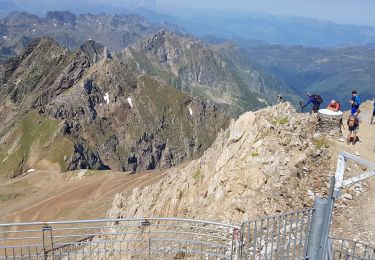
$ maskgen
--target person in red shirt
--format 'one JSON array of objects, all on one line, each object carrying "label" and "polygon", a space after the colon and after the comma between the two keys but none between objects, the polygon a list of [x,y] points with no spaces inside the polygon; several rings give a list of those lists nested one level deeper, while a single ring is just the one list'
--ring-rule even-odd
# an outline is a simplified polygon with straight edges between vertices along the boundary
[{"label": "person in red shirt", "polygon": [[340,107],[340,103],[339,102],[335,100],[331,100],[331,101],[327,107],[327,109],[335,112],[339,111]]}]

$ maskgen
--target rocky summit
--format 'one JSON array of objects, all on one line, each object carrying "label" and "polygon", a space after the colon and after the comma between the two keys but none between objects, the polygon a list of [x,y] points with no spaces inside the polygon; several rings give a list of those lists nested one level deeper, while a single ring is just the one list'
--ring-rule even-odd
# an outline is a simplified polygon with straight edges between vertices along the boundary
[{"label": "rocky summit", "polygon": [[43,38],[33,42],[20,56],[11,59],[0,67],[0,96],[3,101],[0,106],[0,145],[1,178],[7,178],[19,175],[31,169],[57,169],[62,171],[78,169],[109,169],[133,172],[173,166],[186,160],[197,158],[213,141],[217,132],[227,124],[227,118],[213,105],[191,96],[145,75],[137,75],[130,70],[127,65],[112,59],[106,48],[94,42],[89,41],[73,53],[50,38]]}]

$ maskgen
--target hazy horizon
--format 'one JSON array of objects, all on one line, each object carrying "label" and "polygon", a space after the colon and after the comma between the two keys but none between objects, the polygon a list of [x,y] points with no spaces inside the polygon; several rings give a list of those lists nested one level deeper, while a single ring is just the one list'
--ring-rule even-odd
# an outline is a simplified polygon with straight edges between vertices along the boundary
[{"label": "hazy horizon", "polygon": [[[375,9],[375,1],[367,0],[333,0],[329,1],[319,0],[312,1],[290,0],[282,0],[284,1],[272,0],[257,1],[249,0],[234,0],[229,2],[225,0],[181,0],[177,2],[172,0],[143,0],[139,1],[123,0],[83,0],[78,2],[71,0],[64,1],[63,3],[57,0],[40,0],[36,1],[30,0],[13,0],[18,7],[34,13],[42,14],[49,10],[68,10],[74,12],[97,12],[101,11],[106,12],[116,12],[116,10],[122,11],[122,8],[133,8],[142,7],[164,13],[177,13],[184,15],[185,8],[194,9],[198,11],[204,9],[222,10],[241,13],[250,12],[258,12],[282,16],[290,16],[312,18],[329,21],[341,24],[350,24],[370,26],[375,27],[375,16],[372,14]],[[7,2],[11,0],[4,0]]]}]

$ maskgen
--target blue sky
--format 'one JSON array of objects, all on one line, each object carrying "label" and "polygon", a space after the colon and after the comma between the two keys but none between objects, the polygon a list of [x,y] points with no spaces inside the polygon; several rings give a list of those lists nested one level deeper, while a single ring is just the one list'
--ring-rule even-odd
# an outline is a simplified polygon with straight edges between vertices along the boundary
[{"label": "blue sky", "polygon": [[51,6],[53,2],[67,3],[72,4],[77,3],[81,4],[85,1],[93,4],[97,3],[108,4],[115,6],[141,6],[166,12],[171,11],[171,12],[178,11],[182,12],[186,9],[182,7],[188,7],[198,9],[216,9],[264,12],[279,15],[288,15],[305,17],[309,17],[341,23],[365,25],[375,26],[375,0],[74,0],[67,0],[63,1],[59,0],[14,0],[18,5],[27,4],[34,7],[44,5]]}]

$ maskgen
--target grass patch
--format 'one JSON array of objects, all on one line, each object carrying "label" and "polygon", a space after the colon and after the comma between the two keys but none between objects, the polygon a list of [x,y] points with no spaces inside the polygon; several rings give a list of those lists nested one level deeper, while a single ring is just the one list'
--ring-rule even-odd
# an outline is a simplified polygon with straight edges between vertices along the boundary
[{"label": "grass patch", "polygon": [[0,202],[4,202],[16,199],[19,197],[25,196],[23,195],[25,194],[17,193],[9,193],[5,194],[0,194]]},{"label": "grass patch", "polygon": [[63,160],[66,155],[66,159],[70,158],[74,151],[74,146],[73,142],[68,139],[64,137],[65,138],[62,138],[49,149],[50,150],[48,156],[46,156],[47,160],[51,161],[53,163],[58,163],[60,167],[61,171],[66,171],[68,167],[68,160]]},{"label": "grass patch", "polygon": [[256,157],[260,155],[258,151],[254,151],[250,153],[252,154],[251,155],[252,157]]},{"label": "grass patch", "polygon": [[202,178],[202,174],[200,168],[198,168],[193,172],[192,177],[196,180],[201,179]]},{"label": "grass patch", "polygon": [[[5,178],[5,179],[17,176],[22,173],[24,165],[28,158],[32,145],[38,142],[41,149],[49,150],[44,146],[54,135],[59,129],[59,121],[45,117],[43,117],[34,112],[31,112],[19,119],[16,123],[16,128],[12,134],[11,140],[0,148],[0,178]],[[9,150],[12,146],[16,147],[10,153]],[[13,145],[17,139],[17,146]],[[6,157],[7,159],[3,162]]]},{"label": "grass patch", "polygon": [[275,124],[281,125],[285,125],[289,123],[289,121],[288,117],[279,117],[281,118],[276,118],[272,120],[272,123]]},{"label": "grass patch", "polygon": [[328,147],[329,145],[328,140],[323,137],[321,137],[313,140],[313,144],[319,149]]}]

